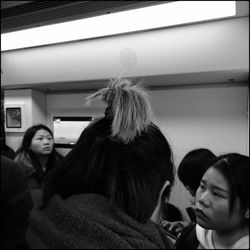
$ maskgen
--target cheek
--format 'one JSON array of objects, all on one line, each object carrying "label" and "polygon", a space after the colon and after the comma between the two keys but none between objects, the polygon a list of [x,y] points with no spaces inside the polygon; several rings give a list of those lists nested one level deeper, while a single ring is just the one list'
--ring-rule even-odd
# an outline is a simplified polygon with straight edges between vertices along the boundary
[{"label": "cheek", "polygon": [[36,151],[40,149],[41,145],[41,143],[37,142],[32,142],[31,147],[30,145],[31,150]]},{"label": "cheek", "polygon": [[221,219],[221,216],[224,218],[227,218],[229,214],[229,210],[227,204],[215,204],[213,208],[214,213],[219,216],[218,219]]},{"label": "cheek", "polygon": [[223,226],[223,224],[228,223],[229,217],[229,209],[228,202],[214,202],[211,207],[210,210],[210,216],[211,220],[213,220],[215,224],[218,224],[219,226]]}]

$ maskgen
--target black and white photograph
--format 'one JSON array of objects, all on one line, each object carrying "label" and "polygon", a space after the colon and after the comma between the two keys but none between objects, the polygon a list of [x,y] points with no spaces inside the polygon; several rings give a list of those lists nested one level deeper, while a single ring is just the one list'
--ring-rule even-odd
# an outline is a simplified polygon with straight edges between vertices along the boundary
[{"label": "black and white photograph", "polygon": [[249,1],[24,1],[6,1],[1,1],[1,220],[2,233],[1,249],[249,249],[249,24]]},{"label": "black and white photograph", "polygon": [[17,107],[12,107],[14,108],[6,108],[6,127],[9,128],[21,128],[22,124],[21,123],[21,108]]}]

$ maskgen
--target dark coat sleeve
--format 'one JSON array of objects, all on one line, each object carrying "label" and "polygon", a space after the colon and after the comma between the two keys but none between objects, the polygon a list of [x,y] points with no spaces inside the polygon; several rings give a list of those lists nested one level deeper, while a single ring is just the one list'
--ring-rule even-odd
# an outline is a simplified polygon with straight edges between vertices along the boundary
[{"label": "dark coat sleeve", "polygon": [[30,192],[27,187],[25,176],[21,167],[15,162],[5,157],[1,156],[1,225],[2,229],[1,244],[1,249],[23,249],[27,248],[25,237],[28,226],[29,213],[33,206]]},{"label": "dark coat sleeve", "polygon": [[190,225],[184,228],[181,234],[178,238],[175,244],[176,249],[197,249],[199,244],[199,242],[196,235],[196,231],[195,228],[196,224],[192,222]]}]

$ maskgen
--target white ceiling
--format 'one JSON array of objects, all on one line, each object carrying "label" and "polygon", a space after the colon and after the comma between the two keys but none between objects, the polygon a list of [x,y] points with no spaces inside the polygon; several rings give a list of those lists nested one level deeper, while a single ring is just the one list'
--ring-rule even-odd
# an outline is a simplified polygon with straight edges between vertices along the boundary
[{"label": "white ceiling", "polygon": [[[145,46],[144,51],[140,45],[136,51],[139,58],[151,58],[151,62],[144,65],[144,75],[141,70],[137,75],[136,70],[131,76],[143,79],[145,85],[151,88],[163,88],[177,86],[217,84],[240,84],[248,82],[249,78],[249,48],[244,45],[249,43],[249,28],[239,26],[231,29],[228,33],[229,37],[224,37],[219,36],[207,41],[211,38],[205,38],[206,32],[198,38],[201,41],[195,41],[200,48],[200,59],[196,53],[197,45],[192,45],[188,47],[185,43],[193,44],[192,40],[189,41],[184,34],[180,38],[176,43],[183,42],[174,47],[169,45],[159,44],[162,48],[163,53],[157,52],[160,49],[152,43],[152,47]],[[65,52],[66,46],[60,50],[57,45],[53,46],[59,55],[65,54],[62,58],[66,58],[67,62],[59,58],[54,61],[53,54],[51,63],[39,64],[38,60],[46,62],[48,56],[43,52],[39,54],[34,49],[34,54],[40,58],[30,57],[23,51],[17,60],[14,51],[7,56],[10,60],[5,61],[7,52],[1,54],[1,68],[3,71],[3,77],[1,77],[1,87],[5,89],[11,89],[32,88],[48,92],[67,91],[77,91],[81,90],[85,91],[97,89],[103,87],[108,78],[113,76],[112,70],[114,69],[111,55],[115,49],[111,47],[110,58],[101,63],[97,60],[95,64],[98,68],[91,72],[96,76],[95,78],[86,76],[89,72],[84,73],[82,63],[82,58],[76,58],[72,57],[72,51]],[[249,16],[249,1],[237,1],[237,13],[238,17]],[[171,38],[177,34],[179,30],[188,30],[188,33],[192,33],[195,25],[188,27],[178,28],[170,29],[166,39]],[[78,79],[74,78],[75,71],[83,71]],[[1,8],[8,8],[8,2],[2,0]],[[51,71],[56,62],[59,66],[59,70]],[[64,73],[71,68],[71,77]],[[38,71],[42,74],[34,76],[34,71]],[[106,74],[99,74],[101,70],[106,70]],[[9,1],[14,5],[20,1]],[[148,42],[148,39],[143,38],[142,43]],[[76,69],[77,61],[79,59],[79,69]],[[218,34],[226,33],[223,28]],[[240,40],[248,38],[248,43]],[[92,57],[87,57],[87,60],[91,61]],[[21,1],[27,3],[36,1]],[[216,43],[213,48],[210,43]],[[153,47],[155,47],[157,53],[154,53]],[[53,48],[49,53],[55,53]],[[205,52],[206,48],[212,52]],[[241,59],[248,57],[247,64],[245,59]],[[228,62],[228,57],[233,62]],[[214,53],[213,58],[208,59]],[[187,57],[191,59],[185,62]],[[207,67],[200,65],[204,63]],[[93,2],[91,1],[80,1],[83,2]],[[204,45],[204,52],[201,50]],[[3,6],[2,2],[7,2]],[[181,50],[187,54],[185,56]],[[216,52],[218,58],[216,61]],[[110,64],[109,67],[104,64]]]}]

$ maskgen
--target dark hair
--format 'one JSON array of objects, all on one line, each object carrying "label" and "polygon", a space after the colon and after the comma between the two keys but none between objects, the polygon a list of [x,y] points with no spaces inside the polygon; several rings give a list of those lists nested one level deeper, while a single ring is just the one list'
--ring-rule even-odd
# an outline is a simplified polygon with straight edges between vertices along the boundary
[{"label": "dark hair", "polygon": [[5,120],[4,115],[4,110],[2,100],[1,101],[1,155],[2,155],[8,158],[13,159],[14,159],[16,155],[14,150],[6,144],[5,128],[4,123]]},{"label": "dark hair", "polygon": [[4,148],[6,145],[6,141],[5,130],[4,123],[5,119],[4,114],[4,109],[2,99],[1,102],[1,152],[3,147]]},{"label": "dark hair", "polygon": [[[30,153],[30,146],[33,138],[37,131],[42,130],[42,129],[48,131],[52,137],[53,139],[53,134],[51,130],[46,126],[42,124],[37,124],[39,125],[35,125],[27,129],[23,137],[23,139],[20,148],[17,150],[16,155],[23,153],[26,154]],[[56,162],[56,157],[61,157],[54,147],[53,147],[52,151],[49,156],[46,168],[46,172],[50,171],[55,166]],[[33,158],[35,155],[31,153]]]},{"label": "dark hair", "polygon": [[[93,121],[82,133],[77,143],[69,154],[65,158],[63,164],[53,171],[45,197],[45,204],[55,192],[65,199],[75,194],[88,193],[95,193],[106,197],[129,215],[144,224],[151,216],[157,204],[162,187],[167,179],[172,186],[174,179],[174,170],[170,145],[158,127],[152,123],[148,124],[147,127],[128,140],[113,133],[112,128],[116,126],[113,121],[113,117],[106,111],[106,116]],[[170,186],[163,192],[165,196],[169,195]]]},{"label": "dark hair", "polygon": [[[231,214],[233,211],[237,197],[239,198],[241,210],[242,214],[244,214],[249,207],[249,157],[236,153],[228,153],[230,154],[225,154],[218,157],[217,161],[211,166],[219,171],[225,178],[228,184],[229,188],[229,210]],[[243,215],[243,220],[248,222],[249,219],[245,220]]]},{"label": "dark hair", "polygon": [[189,186],[191,190],[195,193],[199,186],[201,180],[203,176],[207,169],[210,165],[216,158],[216,156],[209,150],[205,148],[200,148],[191,151],[185,155],[179,166],[177,173],[180,180],[183,184],[185,186]]},{"label": "dark hair", "polygon": [[58,167],[56,172],[51,176],[49,188],[50,192],[47,195],[47,201],[53,193],[58,193],[65,199],[72,195],[80,193],[95,193],[105,196],[111,200],[128,214],[139,221],[144,222],[151,216],[157,204],[160,191],[167,179],[173,185],[174,177],[174,173],[171,150],[167,141],[156,125],[151,124],[146,132],[144,132],[132,142],[125,144],[120,140],[111,137],[111,123],[107,118],[103,118],[88,126],[82,133],[76,145],[64,160],[64,164]]}]

